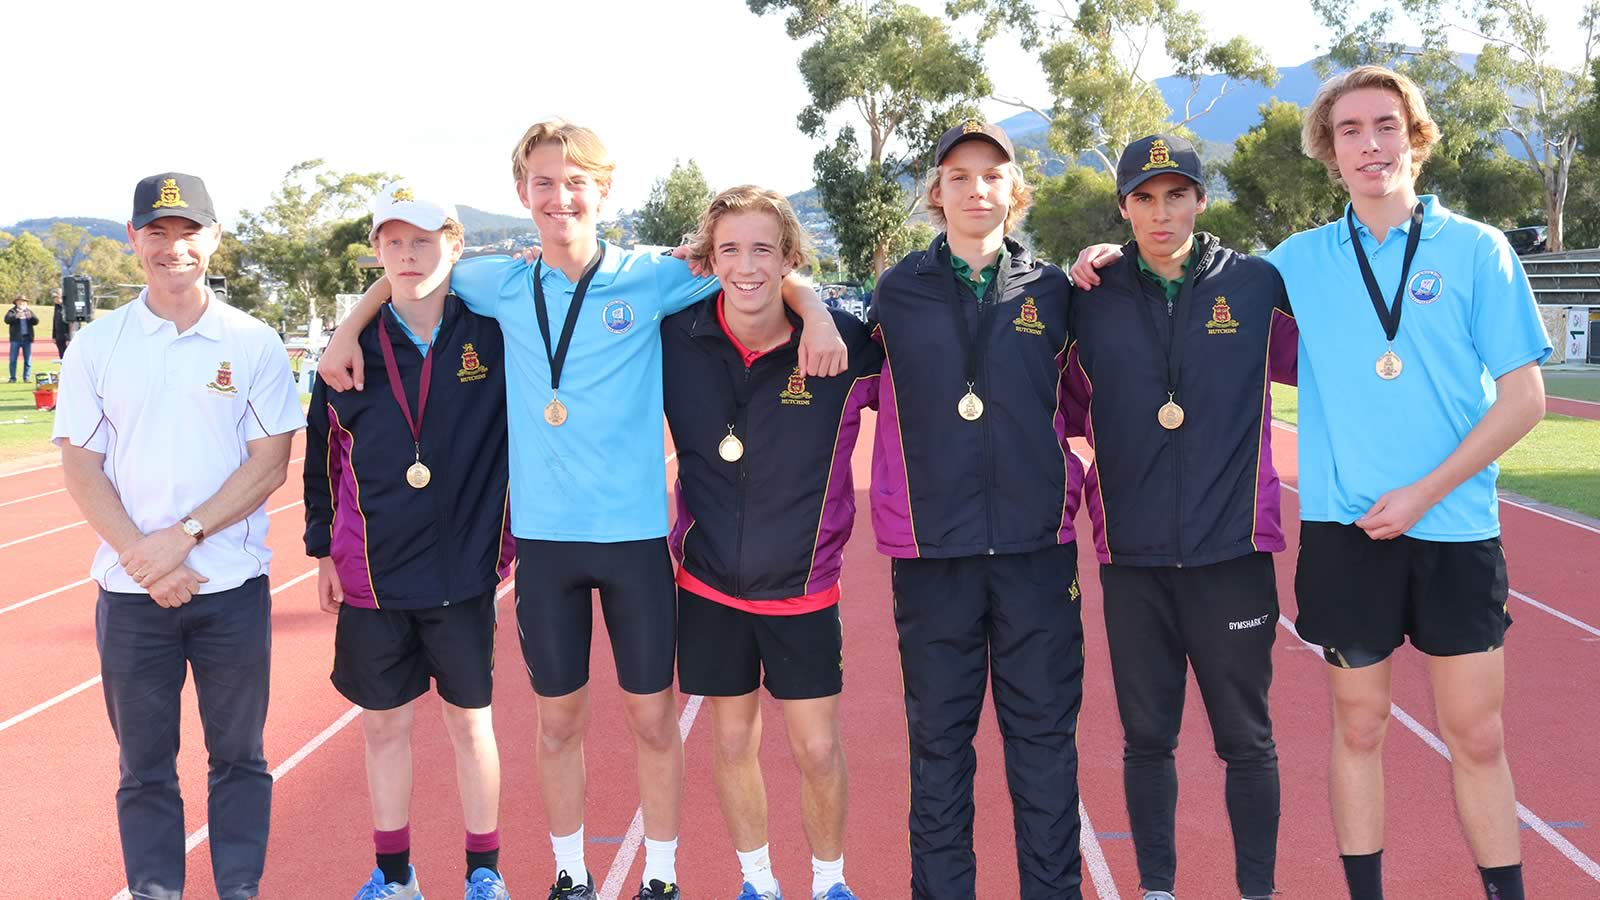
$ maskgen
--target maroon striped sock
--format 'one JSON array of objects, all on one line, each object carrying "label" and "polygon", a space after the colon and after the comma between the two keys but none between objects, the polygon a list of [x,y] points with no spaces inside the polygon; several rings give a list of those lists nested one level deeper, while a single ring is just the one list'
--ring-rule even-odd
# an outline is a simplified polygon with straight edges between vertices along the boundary
[{"label": "maroon striped sock", "polygon": [[486,868],[498,873],[498,861],[500,844],[498,828],[487,833],[477,834],[467,831],[465,840],[467,876],[470,878],[472,872],[479,868]]}]

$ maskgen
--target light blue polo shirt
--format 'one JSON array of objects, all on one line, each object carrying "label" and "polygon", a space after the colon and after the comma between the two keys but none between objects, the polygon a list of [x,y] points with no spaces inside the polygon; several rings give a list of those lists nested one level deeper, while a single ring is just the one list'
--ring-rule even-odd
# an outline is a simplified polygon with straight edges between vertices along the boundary
[{"label": "light blue polo shirt", "polygon": [[393,308],[392,304],[385,304],[383,308],[387,313],[391,322],[398,324],[407,338],[425,358],[432,342],[436,341],[442,324],[442,319],[433,327],[431,335],[428,341],[424,341],[417,336]]},{"label": "light blue polo shirt", "polygon": [[[1299,467],[1301,520],[1353,523],[1385,492],[1416,482],[1443,462],[1482,418],[1496,398],[1495,379],[1530,362],[1542,362],[1552,351],[1521,263],[1499,230],[1453,213],[1428,194],[1419,245],[1407,281],[1401,325],[1393,347],[1404,363],[1401,375],[1391,382],[1378,378],[1374,366],[1387,347],[1384,330],[1368,296],[1344,219],[1289,237],[1267,256],[1283,276],[1299,329]],[[1463,483],[1427,512],[1407,534],[1423,540],[1461,542],[1495,537],[1500,531],[1495,484],[1499,466],[1492,464]],[[1357,230],[1387,305],[1399,281],[1410,218],[1377,243],[1358,219]]]},{"label": "light blue polo shirt", "polygon": [[[513,533],[517,538],[556,541],[615,542],[665,537],[668,529],[660,326],[664,318],[717,291],[715,276],[694,277],[684,262],[657,253],[628,251],[606,242],[604,258],[589,287],[563,369],[559,395],[570,416],[560,428],[547,425],[542,412],[552,396],[549,362],[534,307],[533,266],[513,257],[491,256],[463,260],[454,267],[450,286],[472,311],[497,319],[505,336]],[[554,350],[576,287],[557,269],[545,266],[542,277]]]}]

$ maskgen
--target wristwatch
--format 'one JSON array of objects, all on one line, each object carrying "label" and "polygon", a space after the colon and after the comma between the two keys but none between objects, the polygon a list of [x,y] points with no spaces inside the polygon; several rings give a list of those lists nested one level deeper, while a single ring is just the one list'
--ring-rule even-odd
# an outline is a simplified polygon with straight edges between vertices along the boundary
[{"label": "wristwatch", "polygon": [[203,541],[206,535],[203,525],[196,519],[191,516],[187,516],[180,521],[180,527],[183,533],[195,539],[197,544]]}]

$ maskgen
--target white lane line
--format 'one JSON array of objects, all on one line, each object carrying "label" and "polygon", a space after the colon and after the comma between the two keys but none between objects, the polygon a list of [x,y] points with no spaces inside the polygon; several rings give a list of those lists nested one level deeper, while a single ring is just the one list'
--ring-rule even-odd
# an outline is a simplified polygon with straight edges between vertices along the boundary
[{"label": "white lane line", "polygon": [[97,675],[62,693],[6,720],[0,723],[0,733],[4,731],[100,683],[102,677]]},{"label": "white lane line", "polygon": [[0,479],[2,479],[60,467],[60,462],[44,465],[19,470],[7,473],[0,474]]},{"label": "white lane line", "polygon": [[[102,678],[98,675],[78,685],[0,723],[0,733],[100,683]],[[281,584],[271,590],[271,594],[275,595],[317,574],[317,569],[313,569]]]},{"label": "white lane line", "polygon": [[1514,589],[1509,589],[1510,595],[1530,605],[1600,638],[1600,629],[1534,599]]},{"label": "white lane line", "polygon": [[[622,844],[602,884],[600,891],[600,900],[617,900],[623,891],[627,875],[640,848],[644,837],[642,804],[636,811]],[[700,695],[691,695],[680,717],[679,725],[681,738],[686,742],[703,701]]]},{"label": "white lane line", "polygon": [[1080,798],[1078,808],[1080,819],[1080,852],[1085,866],[1088,870],[1097,895],[1102,900],[1118,900],[1119,896],[1111,873],[1085,807]]},{"label": "white lane line", "polygon": [[1576,403],[1600,407],[1600,402],[1567,397],[1555,394],[1550,394],[1547,389],[1547,399],[1556,399],[1571,403]]},{"label": "white lane line", "polygon": [[[67,528],[76,528],[80,525],[88,524],[85,519],[78,519],[77,522],[37,533],[37,535],[31,535],[1,544],[0,549],[4,549],[17,544],[25,544],[29,541],[33,541],[39,538],[47,538],[57,532],[66,532]],[[267,516],[271,516],[277,512],[282,512],[286,509],[293,509],[307,502],[303,500],[297,500],[292,503],[286,503],[276,509],[267,509]]]},{"label": "white lane line", "polygon": [[[1600,630],[1578,619],[1534,599],[1514,589],[1508,589],[1510,595],[1557,618],[1600,637]],[[1298,495],[1298,489],[1285,483],[1280,482],[1281,487]]]},{"label": "white lane line", "polygon": [[0,508],[33,500],[65,492],[66,488],[60,488],[53,490],[44,492],[8,501],[0,502]]},{"label": "white lane line", "polygon": [[81,586],[91,583],[93,579],[87,577],[80,580],[34,596],[2,608],[0,608],[0,615],[25,607],[33,603]]},{"label": "white lane line", "polygon": [[[1547,822],[1519,801],[1517,807],[1518,818],[1576,866],[1596,881],[1600,883],[1600,864],[1585,854],[1564,837],[1549,826]],[[1393,717],[1447,761],[1451,760],[1450,751],[1443,741],[1396,704],[1391,703],[1390,712]],[[1281,614],[1278,623],[1294,637],[1309,648],[1320,653],[1321,648],[1302,638],[1289,620]]]},{"label": "white lane line", "polygon": [[[284,776],[356,719],[361,711],[360,706],[352,706],[320,733],[309,741],[271,772],[274,783]],[[186,855],[209,838],[209,822],[203,824],[187,837],[185,844]],[[131,900],[131,892],[125,887],[111,900]],[[280,590],[315,574],[314,570],[280,586]],[[497,591],[495,597],[496,602],[512,589],[509,583]]]},{"label": "white lane line", "polygon": [[[1520,509],[1535,513],[1560,523],[1599,535],[1600,529],[1590,525],[1560,516],[1532,506],[1508,499],[1503,496],[1497,496],[1498,502]],[[1297,426],[1274,420],[1272,426],[1296,435],[1298,431]],[[1284,483],[1282,486],[1298,493],[1297,489]]]}]

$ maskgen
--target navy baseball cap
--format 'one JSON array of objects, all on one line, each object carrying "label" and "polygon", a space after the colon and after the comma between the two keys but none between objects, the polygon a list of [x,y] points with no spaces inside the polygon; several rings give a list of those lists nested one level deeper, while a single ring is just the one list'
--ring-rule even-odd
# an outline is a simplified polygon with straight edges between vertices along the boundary
[{"label": "navy baseball cap", "polygon": [[1009,138],[1003,129],[991,123],[971,119],[947,130],[939,139],[935,155],[935,165],[940,165],[955,146],[967,140],[982,140],[998,148],[1005,156],[1008,162],[1015,161],[1015,153]]},{"label": "navy baseball cap", "polygon": [[1182,137],[1155,133],[1128,144],[1119,158],[1117,170],[1117,189],[1119,196],[1126,196],[1144,182],[1156,176],[1169,173],[1183,175],[1197,184],[1203,184],[1199,155],[1192,144]]},{"label": "navy baseball cap", "polygon": [[212,201],[203,182],[199,177],[175,172],[168,172],[147,177],[139,181],[135,189],[131,222],[134,229],[142,229],[155,220],[163,217],[174,216],[185,218],[204,226],[214,225],[218,222]]}]

